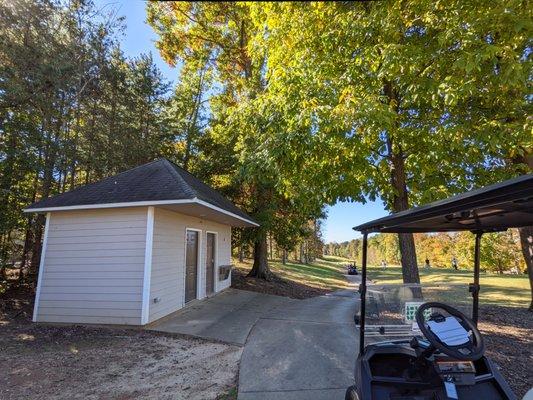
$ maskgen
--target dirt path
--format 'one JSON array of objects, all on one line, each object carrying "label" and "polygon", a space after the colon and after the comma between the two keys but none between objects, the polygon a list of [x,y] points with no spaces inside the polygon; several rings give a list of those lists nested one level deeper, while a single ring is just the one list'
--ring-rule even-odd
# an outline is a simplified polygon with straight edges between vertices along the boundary
[{"label": "dirt path", "polygon": [[225,395],[235,389],[242,348],[235,346],[181,336],[171,336],[141,330],[77,326],[56,326],[30,323],[32,297],[25,293],[18,293],[10,297],[0,297],[0,400],[29,399],[82,399],[87,400],[174,399],[226,399]]},{"label": "dirt path", "polygon": [[4,325],[0,330],[0,398],[5,400],[16,399],[213,399],[229,391],[235,383],[241,348],[207,341],[178,337],[167,337],[142,331],[76,327],[60,327],[21,325]]}]

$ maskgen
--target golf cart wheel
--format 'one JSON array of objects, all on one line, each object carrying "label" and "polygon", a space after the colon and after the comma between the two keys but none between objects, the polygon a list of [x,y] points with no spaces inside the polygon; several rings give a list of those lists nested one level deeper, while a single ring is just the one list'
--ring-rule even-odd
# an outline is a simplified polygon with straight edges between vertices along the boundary
[{"label": "golf cart wheel", "polygon": [[360,399],[357,393],[356,386],[354,385],[352,386],[351,386],[346,390],[345,399],[346,400],[360,400]]}]

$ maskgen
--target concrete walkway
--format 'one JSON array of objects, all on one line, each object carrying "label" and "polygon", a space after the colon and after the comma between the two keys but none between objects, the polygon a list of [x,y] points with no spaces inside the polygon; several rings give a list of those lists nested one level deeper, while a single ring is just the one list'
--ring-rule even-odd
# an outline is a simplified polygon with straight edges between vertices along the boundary
[{"label": "concrete walkway", "polygon": [[343,399],[346,388],[353,383],[353,371],[358,348],[358,337],[353,318],[359,307],[358,297],[355,292],[359,276],[346,276],[354,285],[354,290],[346,290],[306,300],[298,300],[252,292],[229,289],[209,299],[194,303],[148,328],[158,331],[187,334],[244,346],[239,373],[239,400],[268,400],[273,399],[302,400]]},{"label": "concrete walkway", "polygon": [[277,307],[284,306],[298,300],[277,296],[233,289],[230,288],[208,299],[193,302],[182,309],[146,328],[150,330],[172,333],[186,334],[203,338],[210,339],[243,346],[245,343],[250,331],[259,318]]},{"label": "concrete walkway", "polygon": [[272,311],[258,320],[251,332],[246,343],[241,360],[239,378],[239,400],[260,400],[281,399],[300,400],[343,399],[346,388],[353,383],[353,373],[358,347],[358,338],[353,318],[358,306],[358,302],[353,292],[343,291],[331,295],[298,301]]}]

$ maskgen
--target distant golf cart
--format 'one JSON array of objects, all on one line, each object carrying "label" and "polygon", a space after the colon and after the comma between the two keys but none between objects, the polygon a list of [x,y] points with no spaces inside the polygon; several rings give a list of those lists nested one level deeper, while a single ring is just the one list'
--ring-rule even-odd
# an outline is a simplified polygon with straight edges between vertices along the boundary
[{"label": "distant golf cart", "polygon": [[358,272],[357,267],[355,263],[351,263],[353,264],[349,264],[346,266],[348,275],[359,275],[359,270]]},{"label": "distant golf cart", "polygon": [[[345,399],[350,400],[422,400],[517,399],[492,361],[484,355],[485,348],[482,336],[477,327],[478,320],[480,260],[480,244],[483,233],[533,225],[533,174],[524,176],[385,217],[353,228],[363,233],[362,282],[359,289],[361,302],[359,321],[360,349],[355,368],[355,384],[347,389]],[[473,283],[466,285],[445,283],[441,284],[367,285],[367,234],[378,232],[391,233],[446,232],[467,230],[475,235]]]}]

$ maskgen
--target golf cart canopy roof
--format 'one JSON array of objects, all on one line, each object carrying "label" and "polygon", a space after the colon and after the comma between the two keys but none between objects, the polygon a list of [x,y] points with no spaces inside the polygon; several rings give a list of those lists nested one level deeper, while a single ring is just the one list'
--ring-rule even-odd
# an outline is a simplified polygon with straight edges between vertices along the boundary
[{"label": "golf cart canopy roof", "polygon": [[364,233],[379,232],[401,233],[462,231],[466,230],[470,231],[485,232],[506,230],[508,228],[521,227],[533,225],[533,174],[528,174],[496,184],[467,192],[445,199],[397,213],[354,227],[353,229]]}]

